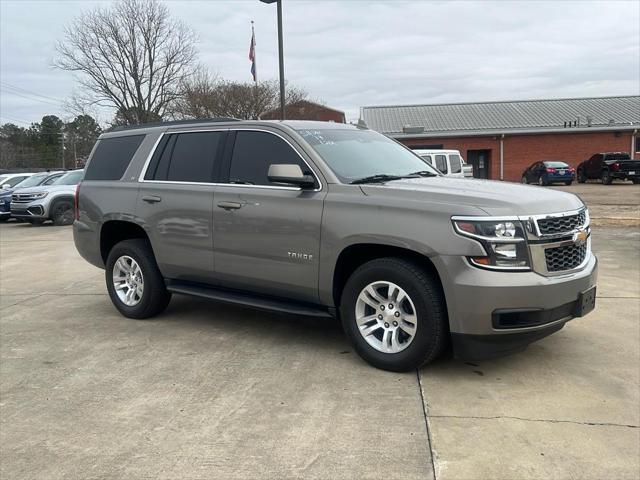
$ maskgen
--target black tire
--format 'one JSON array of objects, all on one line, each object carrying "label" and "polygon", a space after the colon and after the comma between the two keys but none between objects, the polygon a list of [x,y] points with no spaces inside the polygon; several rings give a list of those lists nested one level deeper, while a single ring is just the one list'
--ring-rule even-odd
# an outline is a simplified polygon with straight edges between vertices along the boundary
[{"label": "black tire", "polygon": [[608,170],[604,170],[602,173],[601,177],[601,181],[603,185],[611,185],[613,179],[611,176],[609,171]]},{"label": "black tire", "polygon": [[[344,330],[359,355],[370,364],[381,369],[399,372],[416,369],[428,363],[440,355],[448,343],[448,321],[443,293],[437,280],[431,274],[412,262],[397,258],[390,257],[372,260],[359,267],[349,278],[343,290],[340,308],[340,314]],[[369,344],[360,333],[356,321],[356,305],[358,297],[365,287],[375,281],[386,281],[395,283],[409,295],[415,307],[417,320],[414,338],[405,349],[397,353],[383,353]]]},{"label": "black tire", "polygon": [[[106,264],[105,278],[109,295],[114,305],[122,315],[129,318],[140,319],[150,318],[159,314],[165,310],[171,298],[171,293],[167,291],[163,277],[159,270],[151,247],[147,240],[141,239],[131,239],[122,241],[115,245],[109,253]],[[140,267],[144,280],[144,289],[139,302],[133,306],[127,306],[117,295],[113,281],[113,271],[116,261],[123,255],[133,258]]]},{"label": "black tire", "polygon": [[541,186],[547,186],[548,184],[548,182],[544,179],[542,175],[541,175],[538,180],[538,185]]},{"label": "black tire", "polygon": [[640,179],[632,179],[633,184],[640,184]]},{"label": "black tire", "polygon": [[0,218],[0,223],[6,222],[8,221],[10,217],[8,216],[3,216],[1,217]]},{"label": "black tire", "polygon": [[569,181],[565,181],[565,185],[570,186],[572,185],[572,181],[571,180]]},{"label": "black tire", "polygon": [[579,169],[577,173],[577,179],[578,183],[582,184],[586,183],[587,179],[586,175],[585,175],[583,170]]},{"label": "black tire", "polygon": [[40,219],[26,219],[24,220],[32,225],[37,226],[38,226],[42,225],[44,222],[44,220]]},{"label": "black tire", "polygon": [[521,183],[523,184],[527,184],[529,183],[526,176],[523,175],[521,179]]},{"label": "black tire", "polygon": [[63,199],[55,202],[51,207],[50,217],[54,225],[59,226],[71,225],[74,221],[74,206],[73,201]]}]

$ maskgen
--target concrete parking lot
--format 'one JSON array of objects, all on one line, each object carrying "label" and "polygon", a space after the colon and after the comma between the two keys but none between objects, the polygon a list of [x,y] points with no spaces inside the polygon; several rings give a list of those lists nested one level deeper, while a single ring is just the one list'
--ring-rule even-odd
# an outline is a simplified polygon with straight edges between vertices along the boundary
[{"label": "concrete parking lot", "polygon": [[166,313],[154,320],[138,321],[122,318],[110,304],[103,283],[103,272],[87,264],[75,252],[70,227],[0,224],[0,477],[4,479],[88,479],[99,478],[200,479],[312,478],[323,479],[541,479],[637,479],[640,474],[640,233],[637,228],[595,227],[594,248],[601,261],[597,310],[515,356],[470,364],[446,357],[416,373],[396,374],[373,369],[356,356],[335,322],[270,314],[183,297],[175,297]]},{"label": "concrete parking lot", "polygon": [[570,186],[555,185],[549,188],[565,191],[578,195],[589,208],[593,224],[599,226],[625,226],[640,227],[640,187],[629,182],[617,181],[607,187],[594,181],[583,184],[574,183]]}]

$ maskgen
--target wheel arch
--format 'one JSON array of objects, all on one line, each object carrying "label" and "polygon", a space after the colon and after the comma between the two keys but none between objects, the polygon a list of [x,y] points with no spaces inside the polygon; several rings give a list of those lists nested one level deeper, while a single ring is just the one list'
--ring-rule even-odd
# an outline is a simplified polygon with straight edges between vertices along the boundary
[{"label": "wheel arch", "polygon": [[48,215],[50,218],[52,214],[55,206],[60,203],[64,201],[66,201],[70,202],[73,207],[74,203],[74,196],[70,194],[63,194],[65,195],[61,195],[57,196],[50,201],[48,211]]},{"label": "wheel arch", "polygon": [[333,304],[339,309],[343,289],[348,279],[357,268],[367,262],[378,258],[391,257],[401,258],[415,263],[432,275],[437,282],[441,290],[442,295],[446,306],[446,298],[441,277],[435,265],[427,255],[405,247],[386,244],[370,243],[356,243],[347,246],[341,251],[337,258],[333,272],[332,291]]},{"label": "wheel arch", "polygon": [[118,243],[124,240],[139,238],[149,241],[149,238],[143,227],[133,222],[122,220],[109,220],[102,224],[100,231],[100,254],[105,265],[110,250]]}]

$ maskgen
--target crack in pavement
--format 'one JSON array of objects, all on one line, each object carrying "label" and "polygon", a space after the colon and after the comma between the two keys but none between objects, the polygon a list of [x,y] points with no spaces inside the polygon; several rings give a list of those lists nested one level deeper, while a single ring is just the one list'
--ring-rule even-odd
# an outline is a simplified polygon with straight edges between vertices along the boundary
[{"label": "crack in pavement", "polygon": [[547,419],[537,419],[513,416],[500,415],[494,416],[474,416],[452,415],[430,415],[430,418],[445,418],[468,419],[495,420],[493,419],[511,419],[531,422],[554,423],[565,423],[592,426],[610,426],[617,427],[640,428],[640,425],[603,422],[584,422],[569,420]]},{"label": "crack in pavement", "polygon": [[421,400],[422,407],[428,441],[432,471],[434,480],[437,480],[436,471],[435,460],[435,456],[431,434],[426,406],[427,405],[421,380],[419,370],[416,370],[416,375],[418,383]]}]

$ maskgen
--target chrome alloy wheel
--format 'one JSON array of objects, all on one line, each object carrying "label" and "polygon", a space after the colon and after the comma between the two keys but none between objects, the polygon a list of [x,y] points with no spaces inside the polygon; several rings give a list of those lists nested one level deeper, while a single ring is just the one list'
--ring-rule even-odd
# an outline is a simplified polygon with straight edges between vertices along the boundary
[{"label": "chrome alloy wheel", "polygon": [[137,305],[141,301],[144,290],[144,278],[141,270],[137,262],[130,256],[123,255],[116,260],[113,269],[113,285],[116,293],[121,302],[130,307]]},{"label": "chrome alloy wheel", "polygon": [[417,328],[417,314],[412,300],[404,290],[394,283],[385,281],[376,281],[368,285],[362,290],[357,299],[355,309],[355,318],[360,333],[370,346],[383,353],[397,353],[406,349],[414,339]]}]

